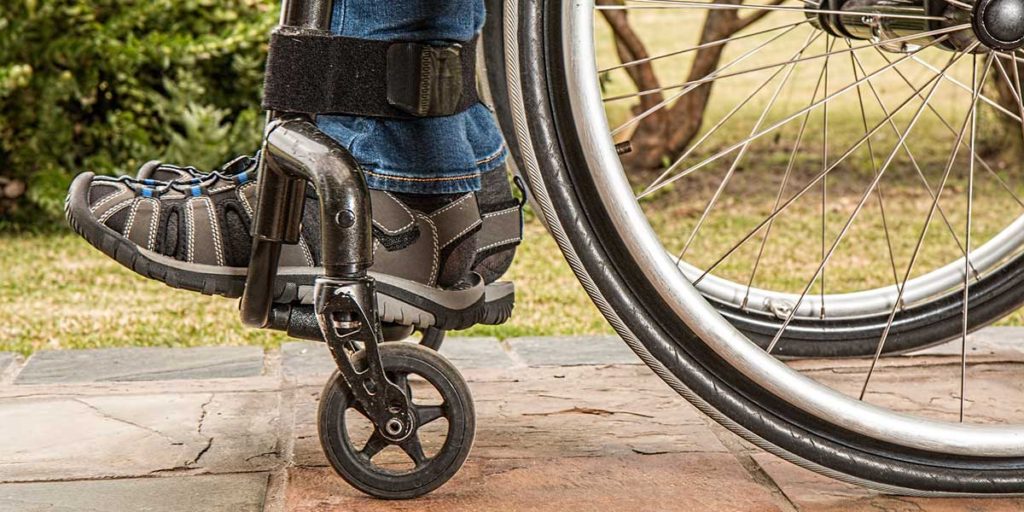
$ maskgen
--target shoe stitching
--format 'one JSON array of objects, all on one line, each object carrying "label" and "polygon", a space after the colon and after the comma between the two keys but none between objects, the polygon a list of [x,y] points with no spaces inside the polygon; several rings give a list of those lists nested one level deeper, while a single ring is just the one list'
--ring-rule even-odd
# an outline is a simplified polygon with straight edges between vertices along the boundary
[{"label": "shoe stitching", "polygon": [[155,244],[159,221],[161,204],[157,201],[152,199],[145,199],[154,205],[147,244],[147,249],[151,251],[155,250]]},{"label": "shoe stitching", "polygon": [[437,275],[439,271],[439,255],[440,251],[438,243],[438,235],[436,226],[432,220],[429,217],[423,216],[423,220],[430,225],[433,242],[433,249],[432,253],[433,257],[432,271],[427,283],[430,287],[435,285]]},{"label": "shoe stitching", "polygon": [[511,207],[511,208],[483,214],[481,218],[487,219],[495,217],[501,216],[519,212],[519,207]]},{"label": "shoe stitching", "polygon": [[475,193],[467,193],[460,198],[456,200],[442,208],[430,214],[430,217],[433,219],[449,210],[458,206],[467,200],[471,198],[475,198]]},{"label": "shoe stitching", "polygon": [[98,220],[99,223],[103,224],[113,216],[133,203],[126,201],[115,206],[106,211]]},{"label": "shoe stitching", "polygon": [[253,182],[250,184],[246,184],[241,186],[237,188],[237,194],[245,209],[250,218],[253,217],[253,209],[245,193],[249,189],[257,184]]},{"label": "shoe stitching", "polygon": [[508,244],[518,243],[522,241],[522,238],[516,237],[512,238],[498,242],[493,243],[483,247],[478,248],[476,252],[482,252],[486,250]]},{"label": "shoe stitching", "polygon": [[210,220],[211,229],[214,239],[215,254],[217,259],[217,264],[220,266],[225,266],[225,262],[223,242],[220,231],[219,221],[217,218],[215,209],[211,199],[205,196],[204,197],[199,198],[207,204],[207,216]]},{"label": "shoe stitching", "polygon": [[186,228],[188,232],[186,252],[186,260],[191,263],[194,263],[194,253],[193,249],[194,243],[194,211],[193,200],[186,201]]},{"label": "shoe stitching", "polygon": [[478,220],[471,225],[449,239],[443,244],[441,244],[441,247],[446,247],[459,238],[476,228],[482,224],[482,220]]},{"label": "shoe stitching", "polygon": [[114,188],[115,192],[108,195],[101,199],[101,200],[91,207],[90,212],[95,213],[100,208],[110,202],[118,198],[124,191],[119,185],[100,182],[92,185],[93,187],[100,186],[104,186]]},{"label": "shoe stitching", "polygon": [[133,202],[126,224],[123,235],[130,239],[132,230],[137,213],[140,205],[142,201],[140,199],[136,198]]},{"label": "shoe stitching", "polygon": [[382,230],[390,234],[396,234],[406,230],[413,226],[415,223],[415,216],[407,206],[389,192],[383,191],[383,194],[390,198],[403,209],[405,213],[409,216],[410,220],[407,224],[394,230],[390,230],[375,220],[372,222]]}]

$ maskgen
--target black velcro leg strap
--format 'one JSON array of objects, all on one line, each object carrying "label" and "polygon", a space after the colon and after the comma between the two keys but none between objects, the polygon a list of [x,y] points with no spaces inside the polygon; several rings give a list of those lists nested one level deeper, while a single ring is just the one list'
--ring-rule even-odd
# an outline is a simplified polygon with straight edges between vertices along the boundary
[{"label": "black velcro leg strap", "polygon": [[404,119],[447,116],[462,112],[479,102],[476,81],[476,39],[467,42],[442,45],[411,42],[380,41],[351,38],[284,28],[272,33],[265,77],[264,108],[268,110],[310,114],[339,114]]}]

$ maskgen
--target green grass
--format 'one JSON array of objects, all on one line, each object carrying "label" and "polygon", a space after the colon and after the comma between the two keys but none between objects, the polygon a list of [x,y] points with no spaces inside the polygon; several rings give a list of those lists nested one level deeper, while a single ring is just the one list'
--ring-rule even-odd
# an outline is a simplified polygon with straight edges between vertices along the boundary
[{"label": "green grass", "polygon": [[[177,290],[139,276],[110,259],[71,233],[23,236],[0,236],[0,350],[28,354],[39,350],[139,346],[181,347],[207,345],[248,345],[277,346],[286,338],[280,334],[241,327],[235,301]],[[536,219],[529,220],[526,227],[526,237],[508,277],[516,282],[518,301],[514,319],[503,326],[474,328],[457,335],[507,337],[607,333],[611,332],[570,271],[555,244]],[[793,213],[778,218],[754,286],[800,292],[820,259],[819,197],[810,193],[807,200],[793,204]],[[867,207],[826,273],[830,292],[892,284],[893,279],[877,208]],[[762,219],[775,196],[772,187],[756,186],[757,180],[741,179],[706,222],[687,259],[705,267]],[[699,217],[705,202],[716,183],[713,173],[706,180],[692,184],[684,193],[674,189],[645,204],[652,224],[670,251],[678,251]],[[898,269],[906,265],[930,202],[920,186],[910,182],[895,182],[885,188],[888,220]],[[976,194],[983,199],[975,215],[974,247],[985,241],[1021,209],[989,179],[978,178]],[[933,221],[918,268],[929,269],[958,257],[948,230],[937,220]],[[830,187],[832,209],[828,213],[829,236],[834,236],[859,199],[858,183],[848,180]],[[716,274],[745,282],[760,238],[725,261]],[[966,191],[961,180],[949,184],[943,205],[953,227],[962,230],[965,209],[955,199]],[[1007,325],[1022,325],[1022,315],[1017,312],[1002,322]]]},{"label": "green grass", "polygon": [[[286,339],[282,334],[243,328],[238,318],[236,301],[177,290],[141,277],[116,263],[71,233],[22,236],[0,236],[0,350],[28,354],[40,350],[140,346],[182,347],[208,345],[260,345],[273,348]],[[476,327],[457,335],[510,337],[532,335],[584,334],[611,332],[573,277],[554,243],[536,220],[527,224],[526,241],[509,276],[517,283],[518,304],[514,320],[500,327]]]}]

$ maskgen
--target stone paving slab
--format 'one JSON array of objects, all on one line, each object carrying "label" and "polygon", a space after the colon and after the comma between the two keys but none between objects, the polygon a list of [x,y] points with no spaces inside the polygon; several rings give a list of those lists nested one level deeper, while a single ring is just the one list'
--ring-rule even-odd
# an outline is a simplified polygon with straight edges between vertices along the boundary
[{"label": "stone paving slab", "polygon": [[[488,459],[528,459],[558,457],[615,457],[688,453],[728,453],[697,412],[645,367],[574,367],[534,369],[515,371],[514,378],[507,373],[495,372],[488,377],[478,373],[469,383],[476,409],[476,440],[473,446],[473,456]],[[296,391],[293,460],[299,466],[326,466],[327,461],[316,433],[316,411],[319,388],[310,386]]]},{"label": "stone paving slab", "polygon": [[0,438],[0,482],[145,476],[177,472],[213,471],[222,472],[261,471],[278,465],[281,452],[278,433],[279,397],[277,393],[204,393],[182,394],[169,393],[153,395],[73,396],[30,397],[0,400],[0,423],[4,431]]},{"label": "stone paving slab", "polygon": [[517,365],[510,356],[503,348],[497,338],[473,337],[471,338],[454,338],[446,339],[441,348],[440,352],[459,368],[487,369],[498,368],[510,368]]},{"label": "stone paving slab", "polygon": [[[989,327],[971,334],[967,337],[967,345],[968,357],[987,356],[996,356],[994,355],[1024,357],[1024,327]],[[960,356],[962,348],[961,340],[954,340],[937,346],[910,354],[912,356]]]},{"label": "stone paving slab", "polygon": [[282,369],[284,376],[291,378],[303,376],[316,376],[321,375],[326,378],[335,370],[336,366],[325,343],[310,341],[284,343],[281,349],[282,359]]},{"label": "stone paving slab", "polygon": [[[477,414],[477,433],[472,456],[484,459],[523,459],[565,457],[615,457],[680,453],[725,453],[729,452],[708,428],[702,416],[665,385],[647,367],[633,366],[538,368],[516,371],[514,379],[507,372],[495,371],[488,376],[478,372],[470,383]],[[327,464],[317,436],[316,413],[319,388],[310,386],[296,391],[294,408],[295,412],[293,460],[297,465],[322,466]],[[413,388],[414,398],[420,389]]]},{"label": "stone paving slab", "polygon": [[262,512],[268,474],[249,474],[133,479],[15,484],[0,484],[0,512],[100,512],[123,511],[168,512]]},{"label": "stone paving slab", "polygon": [[[0,483],[0,504],[0,512],[11,510],[261,510],[265,512],[356,510],[755,510],[813,511],[880,510],[1024,510],[1023,500],[923,500],[887,496],[820,477],[767,455],[711,423],[674,393],[615,338],[515,339],[500,343],[494,339],[451,339],[446,354],[466,373],[477,410],[477,441],[465,469],[450,483],[424,499],[401,503],[369,500],[346,485],[325,463],[316,432],[316,406],[323,379],[334,367],[322,343],[286,344],[281,350],[282,371],[241,378],[130,382],[112,381],[0,386]],[[883,360],[868,393],[871,402],[912,412],[927,406],[931,414],[954,414],[958,409],[958,352]],[[983,422],[994,409],[1024,423],[1024,382],[1020,381],[1024,357],[979,357],[971,367],[968,416]],[[812,377],[855,393],[866,371],[864,361],[791,362]],[[976,344],[993,354],[1015,353],[1015,345],[986,330]]]},{"label": "stone paving slab", "polygon": [[263,370],[263,351],[261,347],[247,346],[243,347],[205,347],[185,349],[157,348],[134,348],[67,351],[43,351],[33,355],[16,379],[15,384],[77,383],[115,381],[151,381],[251,377],[260,375]]},{"label": "stone paving slab", "polygon": [[[294,462],[298,467],[290,468],[284,508],[289,511],[315,512],[340,510],[453,511],[607,510],[752,511],[792,510],[785,499],[760,484],[721,443],[698,412],[684,402],[646,367],[629,365],[524,368],[513,371],[476,372],[470,384],[477,410],[477,436],[468,464],[452,481],[428,497],[408,502],[385,502],[368,499],[347,485],[326,466],[315,428],[318,387],[308,386],[295,390]],[[423,439],[429,452],[430,438]]]},{"label": "stone paving slab", "polygon": [[510,350],[527,366],[558,366],[624,364],[643,364],[620,338],[608,336],[589,336],[587,337],[564,337],[518,338],[507,340]]},{"label": "stone paving slab", "polygon": [[365,512],[420,511],[427,512],[486,511],[490,512],[509,511],[681,511],[749,512],[790,510],[786,502],[752,480],[731,454],[684,453],[651,456],[631,455],[619,457],[577,457],[546,459],[494,459],[477,456],[471,458],[456,477],[445,486],[424,498],[403,502],[384,501],[369,499],[350,488],[328,468],[293,468],[289,470],[289,485],[286,495],[286,510],[293,512],[330,512],[347,510]]},{"label": "stone paving slab", "polygon": [[[515,363],[496,338],[463,338],[453,337],[445,340],[440,352],[461,369],[512,368]],[[308,341],[287,343],[282,346],[283,374],[289,378],[320,376],[327,377],[335,370],[336,366],[325,343]]]}]

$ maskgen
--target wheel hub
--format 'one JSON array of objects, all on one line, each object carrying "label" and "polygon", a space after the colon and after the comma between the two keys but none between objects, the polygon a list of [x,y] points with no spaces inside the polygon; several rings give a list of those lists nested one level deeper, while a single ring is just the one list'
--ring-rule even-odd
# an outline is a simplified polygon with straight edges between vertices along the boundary
[{"label": "wheel hub", "polygon": [[[1008,51],[1024,48],[1024,0],[977,0],[971,10],[939,0],[897,1],[893,0],[823,0],[820,5],[808,3],[808,16],[817,27],[837,37],[883,42],[882,48],[890,51],[901,52],[916,48],[942,37],[946,41],[938,47],[950,50],[964,50],[978,43],[982,45],[977,51],[993,50]],[[973,30],[943,31],[964,24],[970,24]]]},{"label": "wheel hub", "polygon": [[975,5],[972,21],[972,25],[978,40],[990,48],[998,50],[1009,51],[1024,47],[1024,0],[979,0]]}]

